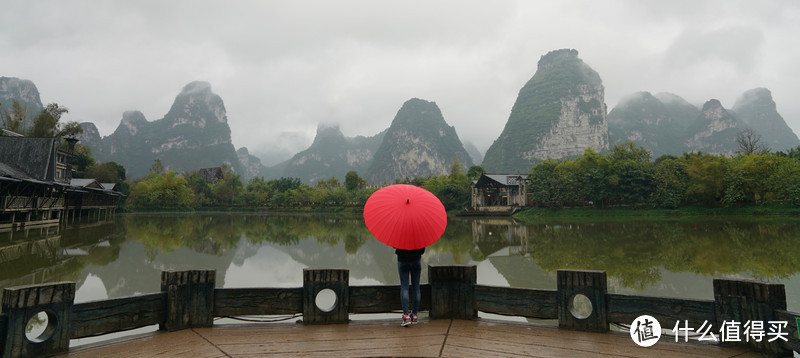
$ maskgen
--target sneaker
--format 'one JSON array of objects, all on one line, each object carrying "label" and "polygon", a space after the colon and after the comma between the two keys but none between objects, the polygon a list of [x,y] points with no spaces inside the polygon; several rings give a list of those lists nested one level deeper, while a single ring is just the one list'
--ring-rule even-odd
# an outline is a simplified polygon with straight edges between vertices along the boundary
[{"label": "sneaker", "polygon": [[404,327],[409,325],[412,324],[411,316],[404,314],[402,316],[402,321],[401,326],[403,326]]},{"label": "sneaker", "polygon": [[411,323],[413,324],[417,324],[418,322],[418,318],[417,314],[411,314]]}]

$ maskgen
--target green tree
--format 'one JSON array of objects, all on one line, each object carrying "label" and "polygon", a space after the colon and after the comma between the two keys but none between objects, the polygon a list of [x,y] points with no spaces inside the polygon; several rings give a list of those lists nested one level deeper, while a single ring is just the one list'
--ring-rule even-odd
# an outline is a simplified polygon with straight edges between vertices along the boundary
[{"label": "green tree", "polygon": [[165,172],[165,168],[160,159],[155,159],[153,164],[151,167],[149,172],[152,173],[158,174],[162,174]]},{"label": "green tree", "polygon": [[34,121],[33,127],[28,135],[34,137],[56,137],[58,138],[74,136],[82,132],[82,129],[78,123],[73,121],[64,123],[60,122],[62,115],[68,112],[68,108],[59,106],[57,103],[50,103],[42,110]]},{"label": "green tree", "polygon": [[338,181],[340,180],[334,176],[333,176],[326,180],[324,179],[319,180],[316,184],[316,187],[320,189],[329,190],[334,190],[338,189],[341,185],[342,184]]},{"label": "green tree", "polygon": [[18,100],[12,98],[12,107],[10,113],[4,108],[0,108],[0,116],[3,120],[2,124],[3,128],[16,133],[21,134],[25,132],[24,124],[25,118],[25,108],[20,104]]},{"label": "green tree", "polygon": [[716,156],[705,153],[697,153],[695,154],[686,154],[687,162],[687,167],[686,171],[688,178],[687,196],[690,198],[707,205],[714,205],[720,202],[724,194],[725,187],[724,183],[728,169],[728,160],[723,156]]},{"label": "green tree", "polygon": [[687,166],[685,160],[669,155],[664,155],[656,160],[653,177],[653,189],[650,200],[655,205],[659,207],[671,208],[675,208],[685,202],[688,185],[688,179],[686,171]]},{"label": "green tree", "polygon": [[464,171],[461,166],[460,160],[457,158],[455,158],[451,166],[449,179],[453,180],[457,180],[459,176],[463,176],[464,175]]},{"label": "green tree", "polygon": [[[205,178],[199,177],[197,169],[189,172],[184,172],[183,176],[193,194],[193,201],[191,204],[192,207],[212,206],[212,201],[214,196],[208,181]],[[152,167],[150,173],[157,173]]]},{"label": "green tree", "polygon": [[88,177],[86,171],[95,165],[95,159],[92,157],[91,150],[88,146],[78,143],[76,143],[74,151],[74,155],[71,159],[74,173],[73,174],[73,178],[84,178]]},{"label": "green tree", "polygon": [[468,169],[467,173],[467,177],[471,180],[475,180],[479,179],[482,175],[487,173],[487,171],[481,166],[477,165],[473,165]]},{"label": "green tree", "polygon": [[528,185],[528,189],[532,196],[532,200],[542,206],[546,207],[560,205],[559,185],[559,179],[556,170],[558,162],[548,159],[537,163],[531,170],[528,177],[530,181]]},{"label": "green tree", "polygon": [[116,183],[120,178],[120,168],[122,171],[122,180],[124,180],[124,167],[114,162],[104,162],[106,163],[94,164],[88,168],[85,173],[85,177],[89,178],[93,178],[102,183]]},{"label": "green tree", "polygon": [[350,191],[359,189],[363,189],[366,185],[366,180],[359,176],[357,172],[353,171],[348,171],[345,176],[345,188]]},{"label": "green tree", "polygon": [[269,192],[269,187],[266,181],[261,177],[255,177],[249,181],[246,187],[245,198],[245,203],[250,206],[257,207],[267,206],[270,195]]},{"label": "green tree", "polygon": [[239,175],[234,173],[230,166],[226,165],[222,165],[223,178],[217,182],[211,185],[211,191],[213,195],[214,203],[217,205],[231,206],[240,204],[243,200],[244,187]]},{"label": "green tree", "polygon": [[178,175],[173,170],[162,174],[159,174],[151,172],[146,178],[133,185],[130,195],[128,199],[131,205],[139,207],[190,207],[194,201],[194,194],[183,177]]},{"label": "green tree", "polygon": [[608,159],[591,148],[587,148],[582,156],[575,160],[575,192],[573,196],[582,201],[592,201],[600,204],[604,203],[610,192],[608,179],[610,168],[610,164]]}]

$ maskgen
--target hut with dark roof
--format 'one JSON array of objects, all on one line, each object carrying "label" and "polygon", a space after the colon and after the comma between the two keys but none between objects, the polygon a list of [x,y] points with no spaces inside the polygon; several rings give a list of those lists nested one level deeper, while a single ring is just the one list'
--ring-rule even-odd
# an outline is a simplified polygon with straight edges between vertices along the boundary
[{"label": "hut with dark roof", "polygon": [[484,174],[478,179],[473,181],[471,187],[471,205],[466,211],[473,214],[490,215],[510,215],[524,207],[528,206],[529,202],[527,193],[528,175],[524,174]]}]

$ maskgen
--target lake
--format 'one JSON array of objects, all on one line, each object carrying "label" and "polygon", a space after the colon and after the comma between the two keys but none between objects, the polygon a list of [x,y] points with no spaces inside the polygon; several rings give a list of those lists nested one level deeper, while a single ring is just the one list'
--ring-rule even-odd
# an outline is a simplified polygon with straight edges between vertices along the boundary
[{"label": "lake", "polygon": [[[76,281],[76,302],[128,296],[159,291],[161,270],[216,269],[218,287],[302,287],[302,268],[349,268],[351,285],[399,284],[393,250],[373,238],[358,215],[312,214],[260,214],[196,213],[192,214],[120,214],[108,221],[84,223],[63,228],[58,226],[20,231],[0,233],[0,288],[58,281]],[[470,218],[450,217],[444,237],[426,250],[422,265],[468,264],[477,266],[478,284],[555,290],[557,269],[590,269],[607,271],[609,293],[713,300],[712,278],[754,279],[785,284],[789,311],[800,312],[800,219],[695,218],[644,220],[621,222],[554,222],[546,224],[524,224],[510,218]],[[423,283],[427,283],[427,270],[423,268]]]}]

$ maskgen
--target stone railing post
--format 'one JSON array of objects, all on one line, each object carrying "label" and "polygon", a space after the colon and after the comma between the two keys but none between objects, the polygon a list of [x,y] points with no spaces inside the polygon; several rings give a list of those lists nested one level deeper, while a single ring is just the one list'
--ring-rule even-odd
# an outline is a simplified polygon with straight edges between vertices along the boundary
[{"label": "stone railing post", "polygon": [[190,271],[163,271],[161,275],[161,291],[166,294],[165,321],[160,330],[172,331],[194,327],[209,327],[213,325],[214,307],[215,270],[192,270]]},{"label": "stone railing post", "polygon": [[[2,349],[2,357],[40,357],[51,356],[67,352],[69,347],[69,322],[75,295],[75,282],[62,282],[58,283],[16,287],[4,289],[2,304],[2,312],[7,315],[5,329],[0,329],[0,332],[5,331],[4,341],[0,345]],[[36,337],[29,337],[26,333],[26,328],[30,320],[41,312],[45,313],[47,320],[45,329]]]},{"label": "stone railing post", "polygon": [[431,287],[431,305],[429,314],[432,319],[450,318],[463,319],[477,319],[477,309],[475,297],[475,288],[477,281],[477,275],[476,266],[472,265],[470,266],[429,266],[428,271],[429,283]]},{"label": "stone railing post", "polygon": [[[722,328],[723,322],[735,322],[742,326],[740,333],[744,332],[744,325],[748,322],[761,322],[765,332],[769,330],[771,321],[778,321],[775,310],[786,310],[787,306],[785,288],[783,284],[752,281],[719,279],[714,279],[713,284],[716,322],[713,327],[718,330]],[[760,343],[753,339],[749,339],[749,344],[759,350],[777,356],[791,355],[791,352],[781,346],[782,341],[778,339],[771,342],[763,338]],[[746,337],[740,336],[741,342],[747,342]],[[789,331],[789,335],[798,333]],[[786,327],[784,332],[790,328]]]},{"label": "stone railing post", "polygon": [[[348,312],[349,308],[349,270],[345,269],[303,269],[303,324],[316,324],[349,323],[349,318]],[[334,300],[332,304],[324,302],[326,298]]]},{"label": "stone railing post", "polygon": [[[557,285],[559,328],[563,328],[575,330],[599,332],[605,332],[609,331],[608,312],[606,299],[607,289],[607,280],[605,271],[557,270]],[[590,304],[591,311],[587,314],[581,313],[581,308],[590,308],[580,306],[585,305]]]}]

